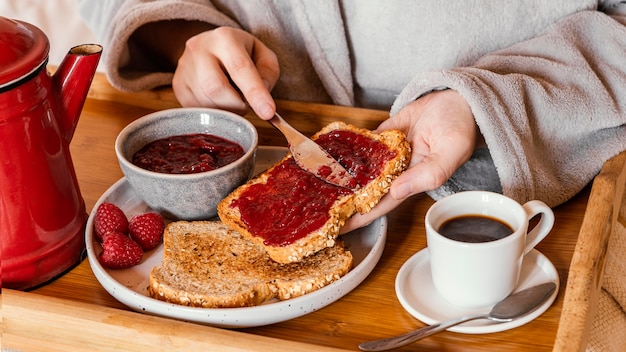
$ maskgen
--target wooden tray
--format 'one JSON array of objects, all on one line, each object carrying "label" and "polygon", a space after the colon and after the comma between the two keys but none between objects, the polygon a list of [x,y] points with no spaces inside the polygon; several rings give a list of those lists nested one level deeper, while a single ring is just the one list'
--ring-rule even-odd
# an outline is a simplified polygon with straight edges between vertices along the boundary
[{"label": "wooden tray", "polygon": [[[575,250],[572,259],[564,300],[562,312],[553,351],[569,352],[586,350],[592,331],[592,322],[597,311],[599,296],[602,289],[603,276],[607,258],[607,253],[613,249],[609,244],[620,226],[618,219],[625,212],[626,152],[622,153],[608,161],[594,181],[581,227]],[[615,341],[606,341],[610,346]],[[623,258],[624,253],[618,255]],[[625,346],[618,346],[618,350]]]},{"label": "wooden tray", "polygon": [[2,342],[13,349],[32,352],[37,351],[53,352],[58,351],[136,351],[141,352],[162,350],[209,351],[240,351],[245,350],[282,351],[342,351],[337,349],[283,340],[200,325],[69,300],[42,296],[37,294],[5,289],[2,293],[2,312],[4,319],[11,320],[3,324]]}]

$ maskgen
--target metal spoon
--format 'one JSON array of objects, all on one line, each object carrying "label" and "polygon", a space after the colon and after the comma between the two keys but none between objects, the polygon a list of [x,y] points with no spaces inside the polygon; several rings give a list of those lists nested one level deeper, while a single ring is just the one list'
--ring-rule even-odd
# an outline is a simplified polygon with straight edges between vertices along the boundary
[{"label": "metal spoon", "polygon": [[525,315],[535,310],[550,297],[556,288],[556,284],[552,282],[531,287],[513,294],[496,304],[488,314],[478,314],[447,321],[432,325],[401,335],[389,338],[364,342],[358,346],[361,351],[383,351],[403,346],[442,331],[459,324],[469,321],[479,319],[487,319],[498,322],[509,322],[517,318]]}]

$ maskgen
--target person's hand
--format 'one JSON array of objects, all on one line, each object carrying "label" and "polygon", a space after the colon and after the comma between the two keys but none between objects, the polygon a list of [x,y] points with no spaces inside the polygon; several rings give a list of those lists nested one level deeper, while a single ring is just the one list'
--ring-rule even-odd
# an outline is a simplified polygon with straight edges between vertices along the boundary
[{"label": "person's hand", "polygon": [[379,204],[366,214],[356,214],[347,221],[340,233],[344,233],[367,225],[377,218],[389,212],[411,196],[426,191],[433,190],[444,184],[460,166],[470,158],[480,135],[470,108],[465,99],[454,90],[444,90],[430,93],[409,104],[398,113],[382,123],[375,132],[380,132],[385,130],[396,129],[405,133],[412,149],[411,161],[408,169],[404,172],[392,183],[389,194],[383,197]]},{"label": "person's hand", "polygon": [[263,119],[268,119],[272,117],[276,109],[275,103],[269,92],[279,78],[279,67],[276,55],[254,36],[242,30],[229,27],[219,27],[212,30],[203,32],[187,40],[184,51],[179,59],[172,83],[173,90],[179,102],[184,106],[198,106],[218,108],[244,114],[247,107],[241,95],[243,95],[257,115]]}]

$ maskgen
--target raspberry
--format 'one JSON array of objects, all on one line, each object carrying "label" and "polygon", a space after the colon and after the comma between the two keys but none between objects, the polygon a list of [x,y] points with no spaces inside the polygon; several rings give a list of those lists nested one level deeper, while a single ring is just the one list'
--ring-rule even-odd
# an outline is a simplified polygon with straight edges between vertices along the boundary
[{"label": "raspberry", "polygon": [[130,267],[138,264],[142,261],[143,253],[141,246],[124,234],[117,232],[107,232],[103,237],[102,246],[103,250],[98,257],[99,262],[105,267],[113,269],[121,269]]},{"label": "raspberry", "polygon": [[104,202],[97,208],[93,223],[94,227],[95,237],[99,242],[103,241],[104,234],[111,232],[116,232],[124,234],[128,231],[128,220],[122,210],[112,203]]},{"label": "raspberry", "polygon": [[130,238],[140,244],[144,251],[151,250],[160,244],[162,240],[165,225],[163,217],[159,214],[154,212],[150,212],[133,216],[129,223],[129,232]]}]

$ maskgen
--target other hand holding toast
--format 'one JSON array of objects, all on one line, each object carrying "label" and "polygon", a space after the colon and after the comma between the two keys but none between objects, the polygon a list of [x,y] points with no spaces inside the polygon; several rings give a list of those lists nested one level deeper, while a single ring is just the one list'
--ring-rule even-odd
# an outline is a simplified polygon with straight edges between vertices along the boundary
[{"label": "other hand holding toast", "polygon": [[411,146],[412,154],[408,169],[397,177],[392,184],[389,192],[372,211],[366,214],[356,214],[347,221],[340,233],[345,233],[367,225],[377,218],[391,211],[410,196],[423,192],[436,189],[445,183],[459,167],[469,159],[478,143],[480,135],[470,108],[464,98],[454,90],[444,90],[430,93],[418,99],[405,107],[397,114],[382,123],[374,132],[379,133],[383,131],[395,129],[404,132]]}]

